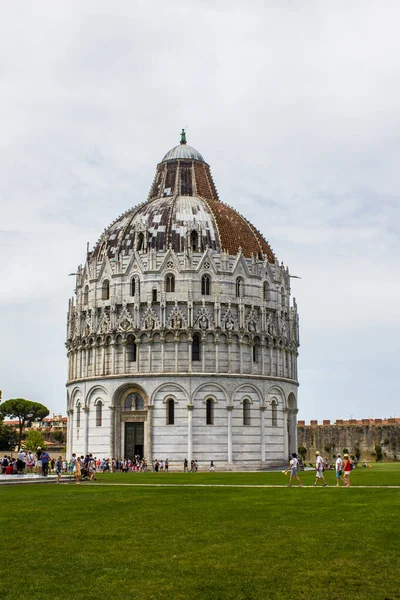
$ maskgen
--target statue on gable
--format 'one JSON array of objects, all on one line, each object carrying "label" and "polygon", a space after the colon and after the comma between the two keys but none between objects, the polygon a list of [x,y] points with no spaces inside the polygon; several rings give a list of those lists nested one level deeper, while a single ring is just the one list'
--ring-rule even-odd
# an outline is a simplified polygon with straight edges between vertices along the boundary
[{"label": "statue on gable", "polygon": [[173,317],[172,321],[172,325],[173,329],[180,329],[182,326],[182,319],[177,314]]},{"label": "statue on gable", "polygon": [[153,318],[150,314],[145,320],[145,329],[150,330],[152,330],[154,327],[155,323]]},{"label": "statue on gable", "polygon": [[228,317],[226,320],[225,325],[226,330],[229,331],[233,331],[234,329],[234,321],[232,317]]},{"label": "statue on gable", "polygon": [[200,329],[204,330],[208,329],[208,321],[207,317],[203,314],[199,319],[199,325]]},{"label": "statue on gable", "polygon": [[250,320],[248,324],[248,328],[249,332],[255,332],[256,330],[256,324],[254,320]]}]

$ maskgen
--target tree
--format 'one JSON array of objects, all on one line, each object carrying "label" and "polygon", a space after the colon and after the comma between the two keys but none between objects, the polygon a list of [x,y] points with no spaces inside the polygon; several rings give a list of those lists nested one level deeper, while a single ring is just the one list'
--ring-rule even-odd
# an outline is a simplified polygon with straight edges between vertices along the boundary
[{"label": "tree", "polygon": [[299,447],[298,449],[298,453],[304,463],[306,456],[307,452],[307,448],[305,447]]},{"label": "tree", "polygon": [[383,452],[381,447],[380,445],[376,445],[375,448],[376,456],[376,460],[377,462],[382,460],[383,456]]},{"label": "tree", "polygon": [[18,439],[17,434],[15,430],[12,426],[7,425],[3,423],[0,423],[0,448],[6,450],[10,450],[14,448],[17,444]]},{"label": "tree", "polygon": [[23,429],[25,425],[30,424],[34,421],[41,420],[45,418],[49,414],[49,410],[43,405],[39,403],[20,398],[15,399],[10,399],[0,404],[0,413],[3,417],[7,416],[11,418],[18,418],[19,422],[18,449],[20,449]]},{"label": "tree", "polygon": [[47,447],[45,443],[43,435],[39,431],[35,429],[29,429],[27,436],[22,445],[23,445],[25,450],[36,451],[37,448],[40,447],[45,450]]}]

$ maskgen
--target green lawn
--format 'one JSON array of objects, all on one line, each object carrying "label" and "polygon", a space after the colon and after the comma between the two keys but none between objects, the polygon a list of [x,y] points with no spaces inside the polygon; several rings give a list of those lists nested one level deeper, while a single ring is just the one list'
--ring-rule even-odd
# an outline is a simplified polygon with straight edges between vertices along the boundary
[{"label": "green lawn", "polygon": [[[322,488],[238,487],[242,485],[286,485],[288,480],[282,473],[110,474],[99,476],[97,483],[188,483],[228,485],[237,487],[150,487],[83,484],[79,485],[33,485],[1,487],[0,556],[3,572],[0,584],[0,600],[32,600],[207,599],[344,599],[389,600],[400,599],[399,520],[400,489],[356,488],[362,485],[400,485],[400,465],[386,464],[353,471],[351,489]],[[313,471],[300,474],[306,486],[314,480]],[[327,472],[328,483],[333,484],[333,473]]]}]

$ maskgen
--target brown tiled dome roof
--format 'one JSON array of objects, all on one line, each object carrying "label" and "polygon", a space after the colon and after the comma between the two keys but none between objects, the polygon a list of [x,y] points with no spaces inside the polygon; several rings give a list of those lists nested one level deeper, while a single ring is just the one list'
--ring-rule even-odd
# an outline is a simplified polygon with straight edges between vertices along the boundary
[{"label": "brown tiled dome roof", "polygon": [[269,245],[261,234],[255,227],[236,211],[219,200],[209,166],[198,152],[183,142],[168,152],[159,164],[147,202],[128,211],[114,222],[104,233],[94,250],[94,255],[100,260],[105,253],[111,258],[119,254],[129,254],[136,250],[154,249],[165,252],[170,246],[177,252],[183,252],[193,241],[193,232],[196,237],[196,250],[201,251],[208,247],[218,252],[226,251],[232,255],[236,255],[240,247],[244,256],[249,257],[253,255],[261,257],[265,256],[269,262],[275,262],[275,257]]}]

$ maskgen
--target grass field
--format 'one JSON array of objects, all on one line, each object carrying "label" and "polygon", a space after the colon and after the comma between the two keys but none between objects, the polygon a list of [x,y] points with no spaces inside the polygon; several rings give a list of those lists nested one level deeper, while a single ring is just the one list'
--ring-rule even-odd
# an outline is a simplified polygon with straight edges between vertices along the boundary
[{"label": "grass field", "polygon": [[[280,473],[110,474],[98,476],[96,484],[66,485],[30,485],[1,487],[0,559],[3,566],[0,581],[0,600],[53,600],[188,599],[347,599],[389,600],[400,599],[399,520],[400,493],[400,465],[384,464],[352,472],[352,488],[334,489],[334,473],[326,472],[329,488],[313,488],[314,472],[300,474],[307,487],[287,489],[288,478]],[[399,486],[395,488],[371,486]]]}]

